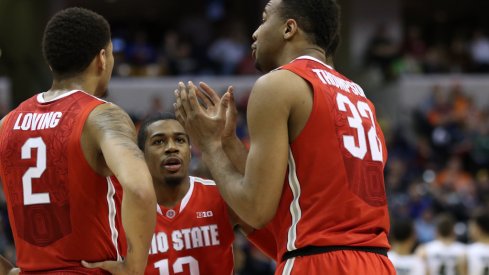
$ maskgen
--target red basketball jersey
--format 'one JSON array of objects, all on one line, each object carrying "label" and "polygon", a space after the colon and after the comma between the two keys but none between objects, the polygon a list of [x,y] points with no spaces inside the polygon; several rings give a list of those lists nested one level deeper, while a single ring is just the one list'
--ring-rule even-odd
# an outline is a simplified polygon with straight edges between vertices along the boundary
[{"label": "red basketball jersey", "polygon": [[190,187],[187,193],[179,204],[171,209],[159,206],[157,210],[157,223],[150,248],[147,268],[145,274],[165,275],[232,274],[234,268],[232,246],[234,235],[226,204],[220,195],[214,181],[190,177]]},{"label": "red basketball jersey", "polygon": [[274,235],[277,243],[277,258],[280,259],[285,252],[308,246],[364,246],[389,248],[387,237],[389,225],[389,220],[383,176],[383,170],[387,156],[384,138],[376,119],[374,106],[365,96],[361,87],[352,82],[329,66],[311,57],[303,56],[280,68],[295,73],[304,79],[311,85],[313,92],[313,106],[306,125],[298,137],[290,144],[287,174],[277,213],[267,227]]},{"label": "red basketball jersey", "polygon": [[121,259],[121,253],[125,253],[126,248],[125,239],[121,236],[120,199],[121,186],[109,178],[101,177],[90,167],[83,154],[80,140],[85,122],[91,111],[97,106],[105,102],[81,91],[72,91],[51,101],[44,101],[42,93],[27,100],[9,114],[4,121],[0,135],[0,173],[7,202],[10,222],[14,237],[17,254],[17,263],[23,273],[34,272],[48,273],[73,270],[82,274],[102,273],[100,270],[89,270],[81,267],[81,260],[92,262]]}]

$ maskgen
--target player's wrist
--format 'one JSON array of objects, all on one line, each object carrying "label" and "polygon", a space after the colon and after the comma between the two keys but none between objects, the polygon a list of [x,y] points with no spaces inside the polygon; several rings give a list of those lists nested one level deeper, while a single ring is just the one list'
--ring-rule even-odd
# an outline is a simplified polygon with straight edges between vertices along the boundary
[{"label": "player's wrist", "polygon": [[222,150],[222,141],[220,140],[214,140],[210,141],[200,144],[200,148],[203,154],[211,154],[217,150]]}]

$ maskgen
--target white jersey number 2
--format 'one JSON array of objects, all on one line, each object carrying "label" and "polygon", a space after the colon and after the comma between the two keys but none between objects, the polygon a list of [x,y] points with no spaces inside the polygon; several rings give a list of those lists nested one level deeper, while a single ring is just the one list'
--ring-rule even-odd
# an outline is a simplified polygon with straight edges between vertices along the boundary
[{"label": "white jersey number 2", "polygon": [[[347,105],[352,116],[348,116],[348,123],[350,127],[356,129],[358,139],[358,143],[353,135],[343,135],[343,142],[346,149],[355,157],[363,160],[367,152],[367,146],[366,139],[368,139],[372,160],[383,162],[382,146],[380,140],[377,135],[373,113],[366,102],[360,101],[355,106],[348,97],[342,94],[338,93],[336,98],[338,109],[343,112],[347,112]],[[371,123],[371,126],[366,136],[361,117],[370,119]]]},{"label": "white jersey number 2", "polygon": [[24,174],[22,178],[23,187],[24,205],[49,204],[50,200],[49,193],[32,193],[32,179],[40,178],[46,169],[46,145],[41,137],[36,138],[29,138],[24,144],[21,149],[21,155],[22,159],[31,159],[31,155],[32,149],[37,149],[36,166],[34,167],[30,167]]},{"label": "white jersey number 2", "polygon": [[[173,273],[182,273],[184,270],[183,265],[188,264],[189,266],[189,270],[191,275],[200,275],[198,263],[198,261],[194,258],[190,256],[184,256],[186,257],[181,257],[177,259],[173,265]],[[154,266],[155,268],[159,269],[159,274],[162,275],[170,275],[169,268],[169,263],[168,259],[164,259],[155,263]]]}]

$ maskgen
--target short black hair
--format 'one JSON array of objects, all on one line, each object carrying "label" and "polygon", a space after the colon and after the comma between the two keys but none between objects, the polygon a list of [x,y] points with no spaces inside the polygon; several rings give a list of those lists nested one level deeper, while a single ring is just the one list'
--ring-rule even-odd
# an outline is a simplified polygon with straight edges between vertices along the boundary
[{"label": "short black hair", "polygon": [[446,212],[447,213],[442,213],[437,216],[436,219],[436,226],[438,234],[443,237],[449,237],[453,235],[454,233],[455,222],[455,218],[450,213]]},{"label": "short black hair", "polygon": [[335,0],[282,0],[280,13],[284,19],[292,18],[296,20],[298,25],[303,31],[309,35],[311,42],[316,44],[325,50],[327,56],[333,56],[335,53],[340,41],[340,8]]},{"label": "short black hair", "polygon": [[167,112],[163,112],[159,113],[156,113],[152,115],[151,115],[145,119],[143,121],[140,125],[137,138],[138,146],[143,152],[145,148],[145,144],[147,137],[147,128],[153,123],[157,121],[166,120],[177,120],[175,115],[173,113]]},{"label": "short black hair", "polygon": [[92,11],[82,8],[74,7],[65,9],[55,14],[49,21],[44,32],[42,44],[42,49],[44,57],[51,68],[56,78],[64,78],[73,76],[85,70],[100,51],[102,49],[106,48],[110,41],[111,36],[109,23],[100,15]]},{"label": "short black hair", "polygon": [[480,208],[482,209],[477,209],[474,213],[472,217],[472,219],[475,223],[485,235],[489,235],[489,209],[487,208]]},{"label": "short black hair", "polygon": [[402,242],[407,240],[414,235],[414,229],[412,220],[406,219],[396,219],[398,220],[393,220],[391,224],[391,229],[390,233],[392,238],[397,241]]}]

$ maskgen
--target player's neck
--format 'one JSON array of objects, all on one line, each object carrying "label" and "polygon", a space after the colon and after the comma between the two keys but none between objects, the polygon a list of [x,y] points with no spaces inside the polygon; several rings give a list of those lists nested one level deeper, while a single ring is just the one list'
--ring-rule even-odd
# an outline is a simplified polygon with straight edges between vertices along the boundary
[{"label": "player's neck", "polygon": [[175,184],[169,184],[165,183],[155,184],[155,191],[157,198],[157,202],[158,204],[168,208],[172,208],[180,202],[187,193],[190,187],[190,183],[187,176],[187,179],[182,181],[181,183]]},{"label": "player's neck", "polygon": [[449,245],[455,242],[456,240],[457,239],[453,236],[450,236],[446,237],[438,236],[437,239],[443,243],[447,245]]},{"label": "player's neck", "polygon": [[91,81],[87,81],[85,77],[81,76],[69,78],[63,79],[54,79],[51,88],[45,94],[45,96],[58,96],[67,92],[74,90],[81,90],[91,94],[93,94],[96,89],[96,84],[92,83]]},{"label": "player's neck", "polygon": [[401,242],[393,244],[392,250],[393,249],[397,254],[402,255],[408,255],[412,254],[413,244],[413,243],[409,241],[410,242]]},{"label": "player's neck", "polygon": [[310,56],[321,61],[325,63],[327,63],[328,60],[327,60],[325,52],[323,49],[316,45],[304,45],[301,49],[297,51],[297,57],[307,55],[305,56]]}]

